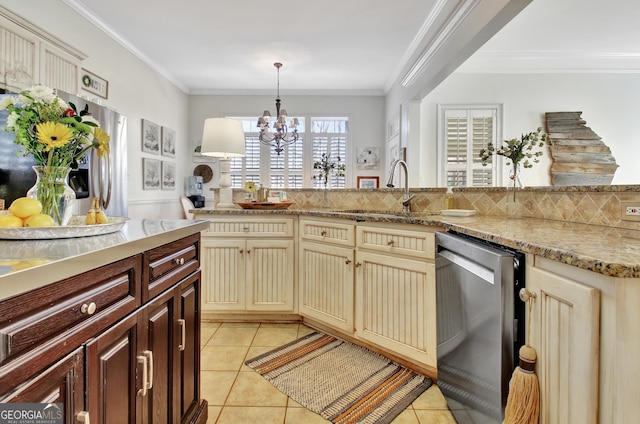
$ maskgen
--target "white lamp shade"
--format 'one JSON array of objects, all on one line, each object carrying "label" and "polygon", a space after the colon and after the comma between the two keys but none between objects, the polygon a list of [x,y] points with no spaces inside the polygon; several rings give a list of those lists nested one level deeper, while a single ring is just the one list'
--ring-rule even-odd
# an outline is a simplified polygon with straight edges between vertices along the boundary
[{"label": "white lamp shade", "polygon": [[201,154],[206,156],[221,157],[240,157],[245,156],[245,137],[241,121],[225,118],[209,118],[205,120],[202,139]]}]

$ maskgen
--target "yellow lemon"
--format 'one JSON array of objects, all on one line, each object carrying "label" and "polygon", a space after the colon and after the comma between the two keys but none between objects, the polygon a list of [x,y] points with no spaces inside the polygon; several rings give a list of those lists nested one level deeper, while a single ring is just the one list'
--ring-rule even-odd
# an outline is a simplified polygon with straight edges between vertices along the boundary
[{"label": "yellow lemon", "polygon": [[10,227],[14,228],[23,227],[23,220],[19,217],[18,217],[14,215],[9,214],[5,215],[0,215],[0,227],[4,227],[5,228]]},{"label": "yellow lemon", "polygon": [[14,200],[8,210],[14,215],[21,218],[26,218],[30,216],[35,214],[39,214],[42,210],[42,206],[41,202],[34,198],[22,197]]},{"label": "yellow lemon", "polygon": [[50,215],[38,213],[30,216],[24,221],[24,227],[42,227],[55,226],[55,223],[53,219]]}]

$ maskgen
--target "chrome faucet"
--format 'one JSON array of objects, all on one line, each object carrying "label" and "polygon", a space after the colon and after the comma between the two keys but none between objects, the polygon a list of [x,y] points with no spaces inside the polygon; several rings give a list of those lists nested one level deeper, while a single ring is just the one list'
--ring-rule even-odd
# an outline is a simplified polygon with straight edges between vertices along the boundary
[{"label": "chrome faucet", "polygon": [[410,206],[410,202],[416,195],[409,195],[408,170],[405,160],[397,159],[392,163],[390,175],[387,183],[387,187],[393,188],[394,186],[393,182],[395,170],[398,164],[400,164],[404,170],[405,182],[404,194],[402,199],[403,211],[406,213],[411,211]]}]

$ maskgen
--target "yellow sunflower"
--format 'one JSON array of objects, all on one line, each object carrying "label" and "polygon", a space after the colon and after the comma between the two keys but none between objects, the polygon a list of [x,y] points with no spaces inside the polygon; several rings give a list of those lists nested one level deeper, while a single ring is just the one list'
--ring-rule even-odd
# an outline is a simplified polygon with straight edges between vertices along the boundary
[{"label": "yellow sunflower", "polygon": [[96,127],[94,131],[94,147],[96,148],[98,157],[105,157],[108,152],[110,151],[109,146],[110,137],[101,127]]},{"label": "yellow sunflower", "polygon": [[244,190],[249,193],[251,193],[255,192],[257,188],[254,182],[252,181],[247,181],[244,186]]},{"label": "yellow sunflower", "polygon": [[48,121],[36,125],[37,137],[40,142],[47,145],[46,151],[50,151],[51,149],[64,146],[73,138],[73,134],[68,127],[60,123]]}]

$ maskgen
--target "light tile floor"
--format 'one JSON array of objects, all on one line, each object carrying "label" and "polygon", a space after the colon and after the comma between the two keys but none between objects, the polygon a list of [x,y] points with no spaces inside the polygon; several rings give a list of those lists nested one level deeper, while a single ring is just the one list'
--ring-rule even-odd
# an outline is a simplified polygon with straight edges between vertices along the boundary
[{"label": "light tile floor", "polygon": [[[315,331],[302,324],[240,323],[212,323],[204,322],[202,326],[201,343],[202,397],[208,401],[209,412],[208,424],[312,424],[329,422],[289,398],[244,364],[244,361]],[[455,420],[448,409],[445,400],[437,387],[433,385],[392,422],[396,424],[455,424]]]}]

